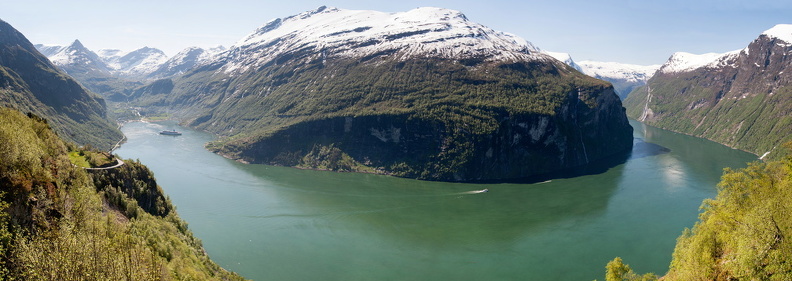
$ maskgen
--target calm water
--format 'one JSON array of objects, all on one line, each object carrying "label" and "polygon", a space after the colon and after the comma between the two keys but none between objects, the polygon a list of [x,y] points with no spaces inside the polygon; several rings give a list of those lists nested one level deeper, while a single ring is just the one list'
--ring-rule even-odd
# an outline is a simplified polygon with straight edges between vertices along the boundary
[{"label": "calm water", "polygon": [[[126,124],[122,129],[130,140],[115,152],[125,158],[139,159],[154,171],[157,179],[213,259],[222,266],[254,280],[581,280],[604,279],[604,267],[613,257],[620,256],[639,272],[665,273],[676,239],[684,228],[694,225],[702,199],[715,196],[715,188],[724,167],[743,167],[757,157],[704,140],[656,129],[634,122],[636,144],[632,156],[627,162],[604,173],[534,184],[465,184],[428,182],[364,174],[347,174],[258,165],[244,165],[222,158],[203,149],[203,144],[213,139],[210,135],[167,123],[135,123]],[[158,131],[171,128],[183,131],[184,135],[176,137],[157,135]],[[475,192],[487,188],[487,193]]]}]

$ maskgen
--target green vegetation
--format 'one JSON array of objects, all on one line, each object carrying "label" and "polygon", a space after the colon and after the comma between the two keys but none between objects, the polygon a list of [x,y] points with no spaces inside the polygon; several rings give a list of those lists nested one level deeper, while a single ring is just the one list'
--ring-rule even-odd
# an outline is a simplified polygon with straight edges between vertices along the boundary
[{"label": "green vegetation", "polygon": [[194,238],[154,180],[150,171],[136,161],[129,161],[122,168],[98,171],[89,171],[73,165],[73,158],[92,166],[91,158],[99,158],[100,152],[84,150],[63,142],[40,118],[25,115],[7,108],[0,108],[0,280],[236,280],[241,278],[224,270],[212,262],[203,250],[199,241]]},{"label": "green vegetation", "polygon": [[[358,59],[340,58],[310,60],[311,50],[304,53],[291,53],[275,59],[279,63],[262,66],[258,70],[218,76],[216,66],[205,66],[174,80],[172,86],[164,80],[141,95],[140,106],[171,106],[175,112],[188,112],[188,125],[224,136],[221,140],[208,145],[209,149],[231,158],[250,162],[342,171],[375,172],[422,179],[455,180],[488,177],[501,178],[526,176],[530,172],[542,172],[562,165],[577,166],[585,163],[582,149],[569,148],[564,163],[518,170],[501,166],[517,166],[518,160],[505,160],[486,167],[500,170],[484,177],[477,159],[494,158],[484,156],[496,137],[505,139],[497,143],[506,147],[509,132],[520,123],[527,130],[543,117],[550,129],[532,133],[538,138],[554,130],[560,131],[557,137],[574,140],[573,147],[585,143],[592,159],[628,150],[631,136],[619,102],[608,83],[585,76],[564,65],[540,60],[513,62],[462,61],[439,58],[417,58],[398,60],[386,55]],[[601,136],[606,134],[618,137],[605,149],[593,149],[606,143]],[[546,162],[543,152],[531,159],[520,159],[521,163]],[[332,150],[337,157],[325,157]],[[557,144],[549,139],[544,146]],[[582,130],[591,130],[582,138]]]},{"label": "green vegetation", "polygon": [[0,19],[0,29],[4,33],[0,38],[0,106],[13,108],[45,118],[62,138],[83,145],[90,144],[102,150],[108,150],[124,136],[111,122],[106,119],[105,103],[103,99],[87,91],[75,80],[53,66],[49,60],[38,52],[32,44],[22,35],[5,22]]},{"label": "green vegetation", "polygon": [[[635,89],[624,102],[629,118],[637,119],[641,117],[649,99],[647,89],[651,88],[652,98],[648,105],[653,114],[644,120],[646,124],[711,140],[759,155],[769,152],[767,159],[780,160],[785,154],[780,150],[780,144],[792,141],[792,116],[790,112],[792,97],[792,86],[781,82],[786,80],[773,76],[784,70],[736,70],[727,68],[721,71],[713,71],[701,69],[692,72],[669,74],[659,74],[649,80],[648,85]],[[750,68],[755,68],[752,63]]]},{"label": "green vegetation", "polygon": [[622,259],[619,257],[617,257],[606,265],[606,274],[605,281],[623,281],[627,280],[636,281],[647,281],[656,280],[659,278],[652,273],[648,273],[643,275],[638,275],[631,269],[629,265],[623,263]]},{"label": "green vegetation", "polygon": [[79,167],[86,168],[90,168],[91,166],[88,161],[83,151],[70,151],[68,155],[71,162],[75,165]]},{"label": "green vegetation", "polygon": [[168,120],[172,117],[170,114],[166,113],[160,113],[152,115],[147,115],[143,117],[143,120],[154,122]]},{"label": "green vegetation", "polygon": [[[345,116],[396,115],[411,114],[418,118],[439,120],[455,127],[462,126],[476,134],[489,133],[498,126],[492,111],[501,109],[511,114],[530,113],[554,116],[561,105],[578,89],[586,89],[580,97],[591,107],[595,106],[596,95],[609,86],[606,82],[589,78],[579,73],[543,62],[483,63],[474,67],[466,66],[458,61],[426,58],[404,61],[380,60],[361,62],[354,60],[337,60],[323,64],[321,60],[302,67],[283,65],[260,72],[248,72],[222,85],[225,89],[233,89],[234,95],[224,95],[222,90],[212,87],[205,87],[197,81],[209,80],[208,85],[220,84],[226,77],[211,78],[206,76],[212,73],[194,73],[177,82],[176,94],[158,97],[170,104],[201,103],[211,110],[194,121],[193,125],[223,134],[236,136],[233,140],[265,137],[282,128],[299,122]],[[208,97],[202,100],[185,100],[195,95]]]},{"label": "green vegetation", "polygon": [[[718,186],[719,191],[716,198],[707,200],[702,205],[703,212],[700,216],[700,221],[691,229],[686,229],[678,239],[669,271],[662,280],[792,280],[792,243],[788,240],[792,235],[792,219],[789,215],[792,211],[792,153],[782,160],[765,163],[752,163],[746,169],[734,170],[727,169]],[[618,258],[608,264],[607,280],[644,280],[633,272]],[[787,143],[787,148],[792,147],[792,143]]]},{"label": "green vegetation", "polygon": [[108,153],[104,152],[99,152],[90,150],[90,145],[89,147],[82,149],[71,151],[68,154],[69,158],[73,164],[79,167],[87,168],[91,168],[111,166],[116,164],[116,160],[113,156]]}]

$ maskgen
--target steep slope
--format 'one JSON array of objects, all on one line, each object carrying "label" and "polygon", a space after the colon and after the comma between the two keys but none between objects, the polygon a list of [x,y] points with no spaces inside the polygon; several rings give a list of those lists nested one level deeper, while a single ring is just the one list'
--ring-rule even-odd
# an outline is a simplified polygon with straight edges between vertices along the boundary
[{"label": "steep slope", "polygon": [[20,112],[6,108],[0,108],[0,162],[0,269],[0,279],[8,280],[236,280],[241,278],[224,270],[212,262],[178,215],[149,170],[136,161],[128,161],[121,167],[108,170],[89,171],[73,164],[70,160],[70,150],[75,155],[92,153],[65,143],[52,132],[45,121],[35,116],[26,116]]},{"label": "steep slope", "polygon": [[779,25],[764,32],[744,49],[722,54],[693,55],[686,53],[678,53],[671,57],[648,82],[646,86],[634,90],[625,102],[629,116],[652,125],[709,139],[763,156],[778,157],[778,153],[773,153],[780,144],[792,139],[792,72],[789,67],[792,63],[792,30],[789,25]]},{"label": "steep slope", "polygon": [[662,65],[647,65],[649,66],[640,65],[626,64],[614,62],[581,61],[579,64],[582,72],[587,75],[613,83],[616,92],[623,101],[635,88],[645,85],[652,76]]},{"label": "steep slope", "polygon": [[[62,48],[56,53],[48,57],[54,64],[59,66],[67,72],[84,73],[96,72],[105,75],[109,75],[110,69],[106,63],[100,59],[98,55],[85,47],[79,40],[75,40],[72,44],[66,47]],[[48,51],[45,47],[44,51]]]},{"label": "steep slope", "polygon": [[191,120],[192,126],[227,136],[223,141],[212,144],[210,148],[226,156],[243,161],[329,170],[370,172],[422,179],[454,181],[499,180],[528,177],[582,165],[629,151],[632,144],[631,130],[618,98],[609,84],[583,75],[549,56],[545,55],[525,40],[469,21],[460,12],[436,8],[419,8],[402,14],[322,8],[269,22],[211,61],[173,81],[173,91],[142,96],[146,105],[159,105],[175,109]]},{"label": "steep slope", "polygon": [[40,54],[30,42],[10,25],[4,21],[0,21],[0,106],[12,107],[25,112],[32,112],[49,120],[61,137],[82,144],[90,144],[102,149],[108,149],[123,137],[121,133],[115,125],[106,120],[105,104],[104,100],[87,91],[74,80],[56,68],[47,58]]}]

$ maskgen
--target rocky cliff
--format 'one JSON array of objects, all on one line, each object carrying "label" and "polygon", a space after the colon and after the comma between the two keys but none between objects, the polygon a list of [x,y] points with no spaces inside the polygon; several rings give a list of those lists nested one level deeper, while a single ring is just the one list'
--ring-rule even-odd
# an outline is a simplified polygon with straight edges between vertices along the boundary
[{"label": "rocky cliff", "polygon": [[634,90],[625,102],[630,116],[651,125],[709,139],[759,155],[773,157],[773,153],[779,145],[792,139],[792,74],[789,68],[792,63],[792,29],[787,25],[780,25],[763,33],[744,49],[722,54],[695,55],[684,53],[678,53],[671,57],[649,81],[646,86]]}]

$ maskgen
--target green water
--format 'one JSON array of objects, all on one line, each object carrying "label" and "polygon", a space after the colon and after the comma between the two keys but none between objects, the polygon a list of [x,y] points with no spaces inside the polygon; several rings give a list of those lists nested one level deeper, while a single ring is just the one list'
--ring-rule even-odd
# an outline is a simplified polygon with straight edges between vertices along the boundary
[{"label": "green water", "polygon": [[[254,280],[581,280],[604,279],[604,265],[618,255],[639,272],[664,273],[668,266],[676,239],[684,228],[694,224],[702,200],[715,195],[715,188],[724,167],[743,167],[756,156],[704,140],[645,126],[635,121],[635,148],[629,160],[602,173],[533,184],[471,184],[428,182],[364,174],[346,174],[237,163],[203,150],[203,144],[213,138],[209,135],[166,123],[134,123],[126,124],[122,129],[130,140],[115,152],[125,158],[139,159],[153,170],[158,181],[213,259],[222,266]],[[157,135],[158,130],[177,128],[185,134],[177,137]],[[489,192],[475,192],[487,188]]]}]

